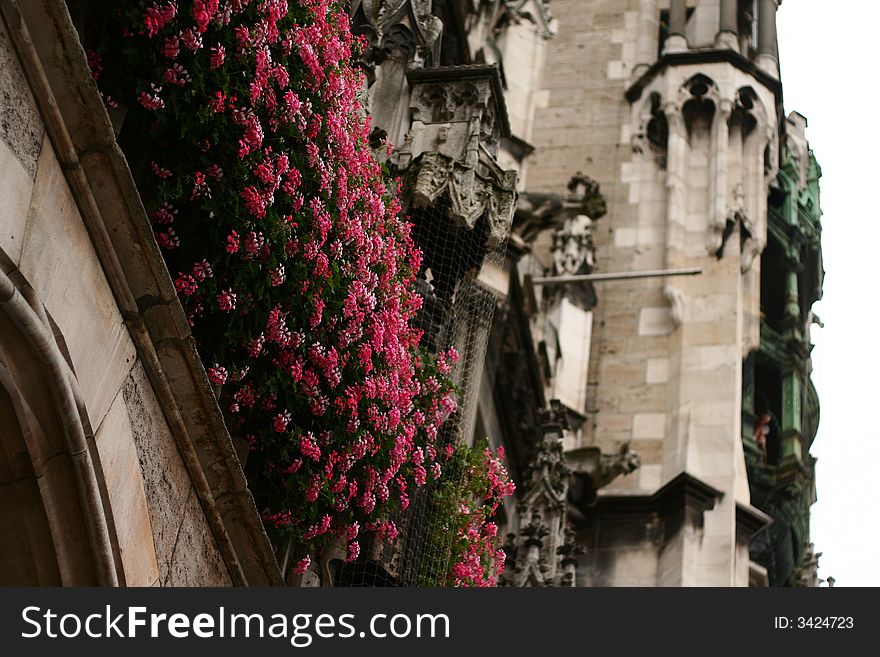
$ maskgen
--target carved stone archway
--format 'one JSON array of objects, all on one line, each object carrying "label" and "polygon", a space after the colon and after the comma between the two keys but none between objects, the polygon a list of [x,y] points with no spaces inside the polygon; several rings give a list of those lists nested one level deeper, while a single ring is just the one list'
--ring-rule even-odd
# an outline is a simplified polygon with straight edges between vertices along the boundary
[{"label": "carved stone archway", "polygon": [[32,306],[6,274],[0,271],[0,585],[114,586],[120,583],[122,570],[111,536],[112,519],[109,514],[100,471],[92,459],[87,437],[91,435],[83,406],[68,364],[62,355],[48,318],[40,305]]}]

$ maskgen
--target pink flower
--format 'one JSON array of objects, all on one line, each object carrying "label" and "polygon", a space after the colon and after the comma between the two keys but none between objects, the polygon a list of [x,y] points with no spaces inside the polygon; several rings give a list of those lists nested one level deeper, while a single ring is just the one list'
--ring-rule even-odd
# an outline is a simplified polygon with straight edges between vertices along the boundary
[{"label": "pink flower", "polygon": [[170,228],[166,231],[156,233],[156,239],[159,246],[167,250],[171,250],[179,246],[179,239],[173,229]]},{"label": "pink flower", "polygon": [[226,51],[223,45],[218,45],[211,48],[210,61],[210,65],[212,69],[216,69],[224,64]]},{"label": "pink flower", "polygon": [[162,50],[164,56],[170,59],[176,59],[179,53],[179,40],[175,34],[166,38]]},{"label": "pink flower", "polygon": [[287,411],[275,415],[273,419],[273,428],[276,433],[284,433],[287,429],[287,427],[292,418],[291,414]]},{"label": "pink flower", "polygon": [[276,287],[284,283],[285,279],[285,269],[283,264],[279,264],[279,265],[272,269],[270,273],[270,281],[272,286]]},{"label": "pink flower", "polygon": [[175,63],[164,72],[164,81],[167,83],[182,87],[192,81],[192,79],[187,70],[177,63]]},{"label": "pink flower", "polygon": [[158,94],[163,90],[154,84],[151,84],[151,88],[149,92],[145,91],[141,92],[137,99],[142,106],[149,110],[156,110],[164,108],[165,104]]},{"label": "pink flower", "polygon": [[192,276],[187,274],[180,273],[174,283],[175,287],[177,291],[187,296],[190,296],[196,292],[198,288],[197,280]]},{"label": "pink flower", "polygon": [[199,281],[203,281],[213,276],[213,270],[209,262],[203,259],[201,262],[196,263],[193,267],[193,276]]},{"label": "pink flower", "polygon": [[228,376],[226,369],[216,364],[214,367],[208,368],[207,373],[210,381],[218,385],[222,385],[226,383]]},{"label": "pink flower", "polygon": [[221,310],[228,312],[232,311],[236,305],[236,294],[233,293],[231,289],[227,289],[216,296],[217,303]]},{"label": "pink flower", "polygon": [[310,432],[301,437],[300,442],[300,449],[304,456],[306,456],[316,461],[320,459],[321,455],[321,451],[315,442],[314,437]]},{"label": "pink flower", "polygon": [[212,110],[216,113],[220,113],[224,111],[226,106],[226,98],[222,91],[216,91],[215,93],[209,101],[209,105]]},{"label": "pink flower", "polygon": [[248,256],[254,256],[261,250],[265,243],[265,238],[261,232],[250,231],[244,238],[244,250]]},{"label": "pink flower", "polygon": [[167,2],[160,6],[154,2],[145,12],[142,18],[142,22],[149,38],[153,38],[161,29],[175,17],[177,11],[176,2]]},{"label": "pink flower", "polygon": [[258,218],[262,218],[266,216],[266,208],[268,204],[266,198],[253,186],[249,186],[241,191],[241,196],[249,213]]},{"label": "pink flower", "polygon": [[157,223],[165,225],[170,224],[173,222],[177,214],[177,210],[167,202],[163,202],[155,211],[151,213],[151,218]]},{"label": "pink flower", "polygon": [[236,231],[232,230],[227,237],[226,242],[226,249],[227,253],[233,254],[237,252],[239,248],[239,237]]},{"label": "pink flower", "polygon": [[294,574],[304,574],[310,565],[311,561],[308,555],[297,563],[293,569]]},{"label": "pink flower", "polygon": [[193,12],[200,34],[206,31],[211,20],[218,10],[219,0],[194,0],[193,5],[194,5]]},{"label": "pink flower", "polygon": [[257,358],[262,352],[265,341],[265,337],[262,332],[258,337],[248,342],[246,348],[248,355],[253,358]]},{"label": "pink flower", "polygon": [[157,175],[159,178],[166,179],[172,176],[172,172],[171,171],[160,166],[154,161],[151,161],[151,169],[155,175]]},{"label": "pink flower", "polygon": [[180,32],[179,36],[181,41],[186,48],[192,52],[194,52],[203,46],[201,33],[194,27],[189,27]]},{"label": "pink flower", "polygon": [[207,183],[207,177],[201,172],[198,171],[193,174],[194,180],[194,184],[192,192],[191,191],[190,202],[201,196],[205,196],[209,198],[211,195],[210,188]]},{"label": "pink flower", "polygon": [[329,529],[332,518],[329,514],[325,514],[319,522],[309,528],[303,535],[303,539],[307,541],[326,533]]}]

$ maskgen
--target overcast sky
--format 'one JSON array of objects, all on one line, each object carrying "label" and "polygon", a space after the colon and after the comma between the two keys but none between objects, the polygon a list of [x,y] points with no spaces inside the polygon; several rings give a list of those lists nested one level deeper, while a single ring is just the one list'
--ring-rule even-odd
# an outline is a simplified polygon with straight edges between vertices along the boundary
[{"label": "overcast sky", "polygon": [[820,428],[811,452],[818,458],[817,475],[818,503],[813,507],[812,537],[820,556],[820,577],[834,576],[836,586],[879,586],[880,522],[877,503],[880,498],[880,306],[876,271],[880,261],[880,206],[873,195],[880,190],[880,168],[873,159],[880,151],[880,132],[875,124],[880,93],[877,72],[880,18],[880,3],[875,0],[849,0],[831,3],[826,0],[784,0],[778,12],[779,47],[786,113],[796,109],[808,118],[807,136],[822,169],[821,192],[825,270],[824,298],[813,307],[825,324],[825,328],[814,327],[813,376],[821,404]]}]

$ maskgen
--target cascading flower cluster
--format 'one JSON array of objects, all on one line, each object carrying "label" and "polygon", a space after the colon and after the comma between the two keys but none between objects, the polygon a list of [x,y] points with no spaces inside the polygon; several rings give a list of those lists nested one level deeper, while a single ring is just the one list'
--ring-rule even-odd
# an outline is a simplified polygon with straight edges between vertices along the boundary
[{"label": "cascading flower cluster", "polygon": [[494,455],[484,439],[472,447],[466,444],[446,445],[442,452],[444,474],[441,480],[433,483],[428,515],[430,519],[423,548],[426,553],[438,555],[436,560],[421,564],[418,574],[418,583],[423,586],[446,586],[489,587],[496,586],[505,564],[505,552],[499,548],[498,525],[492,520],[503,501],[514,493],[514,486],[503,463],[504,448],[500,446]]},{"label": "cascading flower cluster", "polygon": [[495,587],[504,567],[506,555],[498,546],[498,527],[492,520],[499,505],[514,492],[514,486],[502,461],[504,457],[504,448],[500,446],[494,456],[488,447],[475,451],[483,458],[470,465],[465,477],[469,484],[460,494],[458,501],[460,515],[452,551],[454,562],[451,567],[451,577],[455,586],[478,587]]},{"label": "cascading flower cluster", "polygon": [[[327,0],[142,0],[125,4],[108,3],[109,26],[98,52],[89,57],[107,107],[127,106],[122,142],[139,178],[139,186],[211,381],[218,386],[230,429],[250,443],[247,473],[270,532],[306,546],[307,555],[296,563],[298,573],[331,541],[345,541],[349,560],[357,557],[364,531],[392,539],[397,533],[389,512],[408,506],[411,492],[442,473],[435,443],[440,427],[455,405],[446,373],[454,352],[438,360],[423,353],[411,321],[421,305],[412,285],[421,258],[369,145],[369,122],[358,99],[364,83],[351,54],[361,46],[351,36],[343,2]],[[482,582],[470,567],[458,580]]]}]

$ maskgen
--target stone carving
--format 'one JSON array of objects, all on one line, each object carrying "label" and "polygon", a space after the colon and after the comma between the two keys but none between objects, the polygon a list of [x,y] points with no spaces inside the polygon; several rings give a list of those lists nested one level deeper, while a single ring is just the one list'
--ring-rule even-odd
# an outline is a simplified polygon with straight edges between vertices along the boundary
[{"label": "stone carving", "polygon": [[[607,208],[598,183],[579,171],[568,182],[568,193],[552,193],[530,192],[520,194],[514,218],[513,231],[517,238],[526,244],[533,242],[542,232],[555,229],[550,274],[559,275],[589,274],[593,271],[595,260],[595,249],[592,229],[594,221],[605,214]],[[544,302],[549,305],[557,304],[563,296],[583,310],[590,310],[596,305],[597,299],[592,283],[585,282],[570,285],[545,287],[543,293]]]},{"label": "stone carving", "polygon": [[[539,29],[542,38],[549,39],[553,37],[557,31],[556,21],[552,16],[550,9],[550,0],[503,0],[504,9],[506,9],[506,19],[515,21],[528,20],[534,23]],[[500,17],[495,23],[500,23],[502,19]]]},{"label": "stone carving", "polygon": [[412,208],[431,208],[440,196],[445,194],[449,201],[446,213],[457,225],[471,230],[484,215],[488,224],[488,249],[494,249],[507,238],[513,215],[516,195],[514,172],[503,172],[499,175],[492,169],[489,177],[456,162],[453,158],[437,153],[426,153],[413,163],[412,185],[409,191]]},{"label": "stone carving", "polygon": [[500,138],[510,135],[498,70],[495,66],[474,65],[445,67],[412,71],[409,77],[412,88],[410,106],[414,131],[424,133],[415,137],[421,137],[425,150],[430,150],[430,142],[425,137],[435,137],[436,125],[448,123],[450,145],[461,148],[469,146],[469,141],[478,136],[481,145],[495,156]]},{"label": "stone carving", "polygon": [[559,554],[561,570],[557,579],[557,585],[563,587],[572,587],[576,586],[576,570],[579,556],[586,553],[586,548],[577,543],[576,533],[567,522],[564,534],[564,543],[557,548],[557,554]]},{"label": "stone carving", "polygon": [[496,249],[508,236],[516,202],[516,172],[501,170],[494,158],[501,138],[510,134],[497,68],[488,66],[463,66],[412,71],[409,77],[412,88],[412,126],[401,148],[394,155],[395,166],[406,171],[407,201],[413,209],[439,208],[441,196],[445,199],[445,213],[457,227],[472,231],[483,217],[487,224],[486,249]]},{"label": "stone carving", "polygon": [[610,483],[621,475],[628,475],[640,467],[641,462],[638,454],[631,449],[629,442],[622,444],[617,452],[613,454],[603,454],[598,446],[585,447],[566,452],[566,459],[574,476],[570,497],[575,504],[580,508],[592,506],[597,501],[597,491]]},{"label": "stone carving", "polygon": [[563,228],[567,221],[582,214],[593,222],[605,215],[607,206],[598,183],[579,171],[571,178],[567,186],[570,193],[565,194],[559,193],[527,192],[521,193],[518,197],[513,229],[524,242],[529,243],[541,232],[549,228]]},{"label": "stone carving", "polygon": [[552,400],[550,408],[539,411],[542,433],[526,477],[525,489],[517,508],[518,516],[527,523],[522,525],[517,536],[508,537],[513,548],[508,556],[508,565],[501,583],[512,586],[553,586],[556,582],[556,573],[559,559],[557,549],[565,543],[565,523],[566,501],[571,471],[566,463],[562,448],[563,427],[568,427],[566,409],[556,400]]},{"label": "stone carving", "polygon": [[592,220],[585,215],[576,215],[574,218],[568,219],[554,237],[553,256],[553,275],[566,275],[587,274],[592,272],[594,265],[595,249],[592,232]]},{"label": "stone carving", "polygon": [[352,33],[367,37],[368,45],[359,62],[366,73],[370,86],[375,82],[375,67],[381,64],[396,50],[405,51],[408,65],[416,67],[439,61],[439,38],[443,28],[442,21],[432,13],[432,0],[352,0],[349,11]]},{"label": "stone carving", "polygon": [[571,429],[569,410],[557,400],[551,400],[550,408],[539,411],[541,437],[525,479],[524,491],[517,507],[518,516],[524,523],[517,534],[509,534],[504,547],[508,566],[500,582],[505,586],[573,586],[578,557],[585,552],[578,544],[575,533],[568,522],[567,513],[569,501],[581,508],[588,507],[596,502],[596,491],[622,474],[629,474],[640,466],[640,459],[627,442],[614,454],[603,454],[598,447],[587,447],[564,453],[562,445],[563,430]]},{"label": "stone carving", "polygon": [[[578,215],[567,220],[554,236],[552,256],[552,273],[557,276],[566,275],[580,275],[592,273],[595,262],[595,248],[592,229],[593,223],[587,215]],[[597,304],[595,289],[589,281],[557,287],[552,287],[545,290],[545,301],[551,304],[564,297],[583,310],[590,310]]]}]

